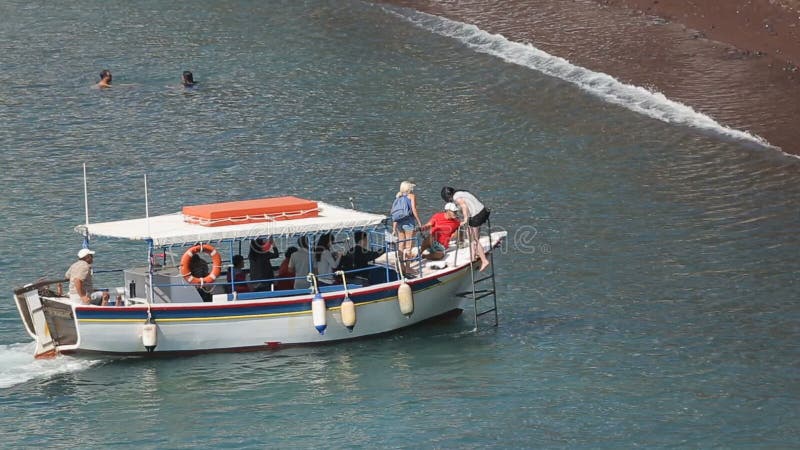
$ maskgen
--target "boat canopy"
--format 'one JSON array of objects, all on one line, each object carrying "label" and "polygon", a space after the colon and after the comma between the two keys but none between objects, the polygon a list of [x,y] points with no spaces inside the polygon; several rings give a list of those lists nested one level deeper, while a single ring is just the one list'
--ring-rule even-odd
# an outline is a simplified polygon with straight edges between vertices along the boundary
[{"label": "boat canopy", "polygon": [[165,246],[201,242],[209,242],[253,238],[263,236],[290,236],[350,230],[375,228],[383,223],[387,216],[343,208],[318,201],[318,216],[286,220],[234,224],[210,227],[187,222],[183,213],[176,213],[145,218],[98,223],[93,223],[75,226],[75,231],[90,237],[103,237],[145,241],[151,238],[154,246]]}]

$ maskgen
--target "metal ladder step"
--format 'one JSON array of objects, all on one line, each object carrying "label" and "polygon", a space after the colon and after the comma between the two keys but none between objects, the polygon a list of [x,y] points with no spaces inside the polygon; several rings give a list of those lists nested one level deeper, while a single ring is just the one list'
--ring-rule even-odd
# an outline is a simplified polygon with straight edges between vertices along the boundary
[{"label": "metal ladder step", "polygon": [[494,273],[492,270],[492,273],[482,278],[477,279],[472,283],[476,284],[487,280],[492,280],[490,279],[494,278]]},{"label": "metal ladder step", "polygon": [[[486,314],[493,312],[495,317],[494,325],[496,328],[499,324],[497,308],[496,286],[494,265],[494,253],[495,247],[491,237],[491,223],[488,219],[487,224],[490,250],[487,256],[490,260],[490,271],[488,274],[484,273],[477,274],[475,264],[470,264],[470,270],[472,286],[472,290],[464,293],[464,297],[472,297],[474,306],[474,315],[475,327],[474,331],[478,331],[478,318]],[[490,308],[483,310],[479,310],[478,305],[479,300],[491,296],[493,302]],[[491,289],[476,289],[476,284],[491,281]],[[472,253],[472,248],[470,245],[470,257],[473,261],[475,256]]]},{"label": "metal ladder step", "polygon": [[476,295],[474,298],[475,302],[476,301],[489,296],[495,294],[495,290],[488,290],[484,291],[476,291]]},{"label": "metal ladder step", "polygon": [[497,308],[492,308],[485,310],[477,313],[476,315],[479,317],[485,314],[487,314],[493,312],[497,310]]}]

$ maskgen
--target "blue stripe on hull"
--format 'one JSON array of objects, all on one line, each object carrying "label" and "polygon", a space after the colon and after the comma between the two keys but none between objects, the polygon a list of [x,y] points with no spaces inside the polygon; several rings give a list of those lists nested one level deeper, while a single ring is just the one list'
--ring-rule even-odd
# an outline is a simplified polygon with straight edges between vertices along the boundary
[{"label": "blue stripe on hull", "polygon": [[[262,303],[258,300],[235,301],[221,304],[211,303],[181,307],[164,307],[160,305],[151,305],[151,315],[155,320],[178,319],[203,319],[240,317],[302,313],[311,311],[311,297],[300,300],[293,300],[288,297],[285,301]],[[76,309],[77,320],[97,321],[142,320],[147,320],[147,308],[143,306],[134,307],[80,307]],[[356,305],[393,298],[396,294],[396,287],[388,287],[377,290],[356,294],[351,294],[351,299]],[[420,280],[410,285],[413,292],[422,291],[440,283],[439,278]],[[344,298],[343,292],[338,292],[335,298],[325,298],[327,308],[336,308],[340,306]]]}]

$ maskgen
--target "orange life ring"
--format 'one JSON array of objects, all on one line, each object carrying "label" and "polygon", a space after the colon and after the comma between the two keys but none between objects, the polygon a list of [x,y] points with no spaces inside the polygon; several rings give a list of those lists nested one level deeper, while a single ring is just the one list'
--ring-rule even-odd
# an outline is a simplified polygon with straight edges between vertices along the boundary
[{"label": "orange life ring", "polygon": [[[181,274],[187,282],[194,284],[202,284],[214,282],[221,272],[222,266],[221,254],[212,246],[208,244],[198,244],[188,249],[183,255],[181,259],[181,267],[180,265]],[[190,265],[192,257],[201,251],[209,255],[212,259],[212,269],[209,275],[202,277],[196,277],[192,274]]]}]

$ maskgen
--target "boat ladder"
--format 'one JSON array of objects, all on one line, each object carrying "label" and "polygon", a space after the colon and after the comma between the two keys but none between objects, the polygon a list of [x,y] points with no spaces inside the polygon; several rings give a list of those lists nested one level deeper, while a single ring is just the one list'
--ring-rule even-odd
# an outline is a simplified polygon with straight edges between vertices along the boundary
[{"label": "boat ladder", "polygon": [[[479,327],[479,317],[492,313],[494,314],[494,322],[493,326],[497,327],[499,323],[497,303],[495,273],[494,270],[495,264],[493,258],[495,248],[495,244],[492,240],[491,229],[491,221],[487,218],[487,223],[489,243],[489,250],[486,255],[490,262],[489,267],[483,272],[476,271],[478,265],[474,262],[470,265],[471,285],[471,289],[457,294],[456,295],[460,297],[473,299],[474,308],[474,323],[475,327],[472,331],[477,331]],[[472,262],[475,258],[470,244],[470,259]]]}]

